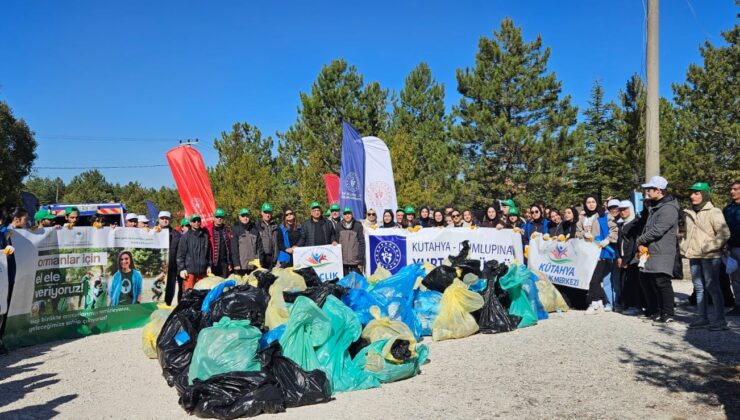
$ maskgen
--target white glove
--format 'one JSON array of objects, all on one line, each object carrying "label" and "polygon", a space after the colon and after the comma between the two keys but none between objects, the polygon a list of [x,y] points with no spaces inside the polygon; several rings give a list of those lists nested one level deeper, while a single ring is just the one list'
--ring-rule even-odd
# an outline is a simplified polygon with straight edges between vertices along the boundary
[{"label": "white glove", "polygon": [[213,274],[212,275],[212,270],[210,266],[207,269],[207,274],[208,276],[212,276]]},{"label": "white glove", "polygon": [[593,235],[589,232],[587,232],[583,234],[584,238],[584,239],[589,240],[593,240]]},{"label": "white glove", "polygon": [[187,272],[186,270],[182,270],[181,272],[180,270],[180,274],[179,272],[181,278],[184,279],[186,278],[188,273]]},{"label": "white glove", "polygon": [[540,236],[541,236],[543,235],[539,232],[533,232],[530,237],[532,238],[530,239],[534,239]]}]

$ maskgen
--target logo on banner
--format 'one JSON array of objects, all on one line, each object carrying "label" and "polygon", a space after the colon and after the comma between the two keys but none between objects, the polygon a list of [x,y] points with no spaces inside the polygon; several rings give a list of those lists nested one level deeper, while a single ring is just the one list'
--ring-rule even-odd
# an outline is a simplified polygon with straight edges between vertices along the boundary
[{"label": "logo on banner", "polygon": [[345,185],[348,191],[352,193],[359,193],[360,187],[360,182],[358,177],[355,172],[351,172],[346,175]]},{"label": "logo on banner", "polygon": [[387,182],[381,181],[374,181],[367,186],[366,191],[366,200],[369,201],[370,206],[376,208],[382,208],[388,203],[389,205],[391,191],[390,187]]},{"label": "logo on banner", "polygon": [[568,258],[568,249],[566,244],[562,244],[558,243],[553,250],[553,251],[548,257],[551,262],[558,264],[565,264],[574,261],[570,258]]},{"label": "logo on banner", "polygon": [[388,241],[381,241],[375,249],[373,259],[379,264],[390,271],[398,267],[401,261],[402,254],[400,248],[394,242]]},{"label": "logo on banner", "polygon": [[319,268],[332,264],[327,260],[329,260],[326,254],[322,252],[318,252],[309,254],[306,260],[307,264],[315,268]]}]

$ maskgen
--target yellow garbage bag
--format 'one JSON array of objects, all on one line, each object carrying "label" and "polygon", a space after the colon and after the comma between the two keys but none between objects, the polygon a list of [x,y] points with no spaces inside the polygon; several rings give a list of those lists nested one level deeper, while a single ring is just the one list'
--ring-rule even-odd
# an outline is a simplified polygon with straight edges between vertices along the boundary
[{"label": "yellow garbage bag", "polygon": [[157,358],[156,342],[159,334],[164,323],[174,308],[163,303],[159,303],[155,311],[150,316],[150,320],[144,327],[142,331],[142,349],[144,353],[148,358],[155,359]]},{"label": "yellow garbage bag", "polygon": [[483,307],[484,303],[484,299],[480,294],[470,291],[464,283],[458,279],[455,279],[452,284],[444,292],[440,301],[440,310],[439,314],[432,324],[432,337],[434,341],[439,341],[454,338],[461,338],[469,336],[478,331],[479,327],[471,313]]},{"label": "yellow garbage bag", "polygon": [[209,290],[211,289],[225,280],[224,278],[213,275],[209,275],[204,278],[196,282],[193,289],[200,290]]},{"label": "yellow garbage bag", "polygon": [[290,314],[283,296],[283,291],[301,291],[306,290],[307,286],[303,277],[288,269],[276,268],[271,271],[277,277],[274,283],[269,287],[270,300],[267,307],[265,315],[265,324],[269,329],[273,329],[287,322]]},{"label": "yellow garbage bag", "polygon": [[366,325],[360,336],[371,343],[381,340],[388,339],[387,343],[383,347],[382,355],[383,354],[384,359],[401,364],[404,360],[398,360],[392,355],[391,350],[396,340],[407,340],[409,343],[408,347],[411,352],[411,358],[416,357],[416,349],[417,341],[412,331],[404,322],[397,320],[391,320],[387,317],[381,317],[380,309],[376,305],[370,308],[370,314],[375,318]]},{"label": "yellow garbage bag", "polygon": [[561,312],[565,312],[570,309],[561,294],[549,280],[545,274],[533,269],[532,271],[538,278],[536,284],[539,299],[545,311],[550,312],[557,312],[558,308]]},{"label": "yellow garbage bag", "polygon": [[385,268],[379,265],[374,273],[371,274],[367,279],[370,284],[373,284],[386,279],[392,276],[392,274]]}]

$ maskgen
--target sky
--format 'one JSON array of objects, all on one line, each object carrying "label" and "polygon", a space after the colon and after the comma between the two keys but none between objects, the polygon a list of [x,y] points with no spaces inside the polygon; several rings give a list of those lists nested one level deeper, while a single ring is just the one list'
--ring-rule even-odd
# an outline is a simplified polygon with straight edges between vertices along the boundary
[{"label": "sky", "polygon": [[[645,75],[645,0],[601,1],[586,0],[538,1],[378,1],[372,2],[308,1],[128,1],[124,2],[3,0],[0,8],[0,99],[9,103],[16,117],[24,119],[35,133],[38,144],[35,174],[69,180],[83,169],[43,169],[69,167],[166,165],[165,152],[185,139],[200,139],[199,148],[208,167],[218,162],[212,141],[237,122],[248,122],[269,135],[285,131],[296,121],[300,92],[307,92],[322,66],[339,57],[356,66],[366,82],[374,81],[397,92],[403,87],[405,77],[420,62],[428,63],[436,80],[445,85],[447,109],[459,102],[454,71],[473,66],[479,38],[490,37],[503,18],[511,17],[529,42],[541,34],[545,46],[552,48],[549,66],[580,110],[585,109],[594,80],[602,82],[608,98],[614,98],[632,74]],[[734,26],[739,9],[733,0],[663,0],[660,5],[660,95],[672,98],[671,84],[684,81],[688,65],[702,62],[698,47],[706,40],[714,44],[724,44],[720,33]],[[109,181],[120,183],[136,181],[148,187],[175,186],[169,167],[100,169]]]}]

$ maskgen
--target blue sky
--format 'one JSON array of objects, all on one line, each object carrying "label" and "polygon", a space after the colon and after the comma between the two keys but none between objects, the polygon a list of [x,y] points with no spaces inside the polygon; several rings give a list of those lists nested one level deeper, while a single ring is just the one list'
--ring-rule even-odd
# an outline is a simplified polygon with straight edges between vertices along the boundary
[{"label": "blue sky", "polygon": [[[142,1],[113,2],[91,1],[40,1],[10,0],[0,5],[0,99],[9,103],[17,117],[23,117],[36,133],[39,144],[36,167],[166,165],[165,152],[177,144],[177,139],[199,138],[206,165],[213,165],[218,159],[211,142],[238,120],[257,125],[266,135],[285,130],[295,121],[300,92],[309,90],[322,65],[341,57],[357,67],[367,81],[377,80],[385,87],[399,91],[407,74],[422,60],[429,64],[436,79],[445,85],[448,107],[460,100],[456,90],[455,69],[473,65],[479,37],[490,35],[504,17],[512,17],[529,41],[539,34],[552,51],[549,67],[563,83],[563,89],[582,110],[594,81],[599,79],[612,99],[634,72],[644,76],[644,4],[641,0],[608,1],[378,1],[374,2]],[[688,64],[700,62],[698,46],[705,40],[721,44],[720,32],[732,28],[738,11],[733,0],[663,0],[661,4],[660,51],[660,93],[671,98],[671,83],[683,81]],[[124,183],[134,179],[147,186],[175,185],[168,167],[102,170],[110,181]],[[66,181],[81,171],[38,169],[40,176],[59,176]]]}]

